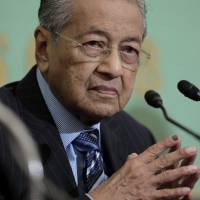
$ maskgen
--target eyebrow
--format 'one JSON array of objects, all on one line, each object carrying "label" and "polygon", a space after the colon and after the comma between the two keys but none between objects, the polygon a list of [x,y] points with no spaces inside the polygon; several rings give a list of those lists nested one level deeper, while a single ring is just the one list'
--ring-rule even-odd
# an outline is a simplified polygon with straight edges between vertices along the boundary
[{"label": "eyebrow", "polygon": [[[105,37],[106,37],[109,41],[111,37],[110,33],[106,32],[108,31],[101,30],[95,26],[91,26],[88,31],[82,33],[76,36],[76,38],[80,38],[86,35],[91,34],[95,34]],[[136,42],[140,44],[142,43],[142,38],[138,37],[140,36],[137,36],[133,37],[128,37],[124,38],[121,42]]]},{"label": "eyebrow", "polygon": [[143,43],[142,42],[142,39],[139,37],[128,37],[124,39],[123,38],[122,42],[135,42],[139,44]]},{"label": "eyebrow", "polygon": [[86,35],[91,34],[95,34],[103,36],[109,38],[107,39],[111,38],[111,36],[108,32],[101,30],[94,26],[91,26],[88,31],[82,33],[76,36],[76,38],[80,38]]}]

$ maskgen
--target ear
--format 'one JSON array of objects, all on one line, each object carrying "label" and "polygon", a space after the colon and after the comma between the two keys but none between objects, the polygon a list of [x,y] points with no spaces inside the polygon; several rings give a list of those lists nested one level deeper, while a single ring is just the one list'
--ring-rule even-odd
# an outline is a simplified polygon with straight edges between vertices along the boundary
[{"label": "ear", "polygon": [[49,55],[48,48],[52,39],[51,33],[44,28],[45,27],[39,26],[35,31],[34,35],[35,37],[35,47],[36,45],[35,51],[35,55],[38,66],[39,67],[41,72],[46,72],[48,70],[49,62]]}]

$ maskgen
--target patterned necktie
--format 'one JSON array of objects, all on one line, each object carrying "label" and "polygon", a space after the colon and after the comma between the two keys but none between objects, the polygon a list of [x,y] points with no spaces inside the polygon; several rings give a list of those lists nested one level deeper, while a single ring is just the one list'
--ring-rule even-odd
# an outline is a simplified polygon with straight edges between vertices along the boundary
[{"label": "patterned necktie", "polygon": [[88,192],[92,187],[101,175],[103,172],[103,161],[99,147],[99,143],[98,130],[96,129],[92,129],[94,130],[85,131],[81,133],[80,134],[73,142],[74,147],[80,152],[83,154],[85,162],[84,161],[83,176],[83,181],[87,191],[85,192]]}]

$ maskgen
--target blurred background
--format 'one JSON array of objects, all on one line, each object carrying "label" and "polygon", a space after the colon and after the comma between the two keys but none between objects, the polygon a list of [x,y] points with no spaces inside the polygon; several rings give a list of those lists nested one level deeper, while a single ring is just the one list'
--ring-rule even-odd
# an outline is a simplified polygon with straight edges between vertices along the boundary
[{"label": "blurred background", "polygon": [[[137,78],[137,83],[135,87],[135,91],[129,103],[125,109],[133,116],[150,129],[158,140],[172,134],[178,134],[181,138],[185,147],[192,145],[197,147],[200,153],[200,142],[172,125],[165,121],[160,110],[153,109],[146,104],[143,97],[145,92],[149,89],[153,89],[159,92],[164,100],[164,104],[172,117],[199,133],[200,133],[200,103],[191,101],[178,92],[177,87],[177,83],[181,80],[185,79],[190,81],[200,87],[200,19],[200,0],[147,0],[148,13],[147,17],[148,27],[148,35],[144,43],[144,49],[151,53],[152,57],[146,65],[140,68],[139,74]],[[0,13],[0,86],[8,82],[21,79],[32,66],[35,62],[34,55],[34,40],[33,33],[36,26],[38,25],[37,12],[39,6],[40,0],[20,0],[16,1],[8,0],[1,0]],[[200,196],[200,181],[195,188],[194,194],[199,200]],[[200,166],[200,154],[196,163]]]}]

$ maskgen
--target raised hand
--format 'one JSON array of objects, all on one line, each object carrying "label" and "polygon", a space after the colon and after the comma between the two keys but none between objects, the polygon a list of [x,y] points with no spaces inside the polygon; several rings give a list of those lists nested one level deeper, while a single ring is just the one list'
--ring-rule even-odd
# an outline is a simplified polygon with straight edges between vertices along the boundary
[{"label": "raised hand", "polygon": [[[103,184],[91,192],[91,196],[96,200],[142,200],[177,200],[181,198],[185,198],[185,200],[190,200],[191,196],[191,184],[197,181],[197,177],[199,177],[199,168],[188,161],[193,160],[197,153],[196,148],[192,147],[181,149],[179,143],[181,141],[174,137],[169,137],[163,141],[154,145],[150,147],[140,155],[134,154],[129,155],[128,159],[122,168],[118,171],[109,179]],[[169,185],[169,183],[174,183],[179,180],[186,180],[184,185],[184,181],[179,185],[172,184],[172,187],[162,187],[165,185]],[[186,165],[180,166],[176,163],[182,162],[180,161],[186,162],[187,161]],[[162,153],[169,150],[169,153]],[[172,168],[172,166],[177,166],[179,167]]]}]

